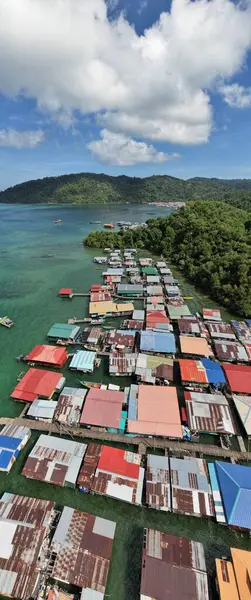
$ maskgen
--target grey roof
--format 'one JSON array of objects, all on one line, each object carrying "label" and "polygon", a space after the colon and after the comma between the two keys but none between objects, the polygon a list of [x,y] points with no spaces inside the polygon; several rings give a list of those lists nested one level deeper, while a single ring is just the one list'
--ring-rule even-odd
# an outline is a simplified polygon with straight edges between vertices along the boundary
[{"label": "grey roof", "polygon": [[133,320],[137,320],[141,321],[140,320],[144,321],[145,313],[145,311],[143,310],[139,310],[135,309],[133,312],[132,318]]},{"label": "grey roof", "polygon": [[57,401],[50,400],[46,400],[38,398],[39,399],[34,400],[31,405],[27,413],[27,416],[30,417],[38,419],[47,419],[51,421],[52,421],[57,404]]}]

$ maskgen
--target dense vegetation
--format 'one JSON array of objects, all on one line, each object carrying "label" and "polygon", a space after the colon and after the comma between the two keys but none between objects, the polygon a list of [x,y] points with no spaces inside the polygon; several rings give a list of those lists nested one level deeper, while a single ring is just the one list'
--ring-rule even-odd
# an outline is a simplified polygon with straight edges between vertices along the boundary
[{"label": "dense vegetation", "polygon": [[54,203],[58,204],[111,203],[130,203],[183,201],[200,199],[221,200],[245,207],[251,210],[251,180],[225,180],[198,178],[191,179],[186,181],[168,176],[154,176],[146,178],[133,178],[124,176],[114,177],[102,174],[83,173],[46,178],[39,180],[29,181],[0,192],[0,202],[11,203]]},{"label": "dense vegetation", "polygon": [[116,247],[135,246],[139,248],[144,248],[156,254],[162,255],[176,264],[188,278],[203,289],[209,295],[232,311],[244,316],[251,316],[251,219],[249,213],[221,202],[207,201],[195,201],[166,218],[151,219],[147,222],[147,226],[136,230],[130,230],[120,233],[112,232],[91,232],[84,242],[87,247],[98,247],[112,246]]}]

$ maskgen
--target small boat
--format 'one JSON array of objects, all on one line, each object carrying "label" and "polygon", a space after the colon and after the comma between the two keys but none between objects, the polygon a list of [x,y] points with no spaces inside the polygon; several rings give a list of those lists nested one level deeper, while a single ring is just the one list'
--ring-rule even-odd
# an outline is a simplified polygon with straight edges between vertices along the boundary
[{"label": "small boat", "polygon": [[4,327],[11,328],[14,324],[14,322],[7,316],[3,316],[5,317],[0,317],[0,325],[3,325]]},{"label": "small boat", "polygon": [[104,228],[113,229],[115,228],[113,227],[115,227],[113,223],[106,223],[105,225],[104,223]]},{"label": "small boat", "polygon": [[82,386],[87,388],[90,389],[94,388],[96,389],[100,389],[102,384],[100,383],[93,382],[89,381],[83,381],[79,380],[79,382]]},{"label": "small boat", "polygon": [[25,355],[20,355],[16,357],[16,360],[19,362],[25,361],[26,357]]},{"label": "small boat", "polygon": [[104,318],[99,318],[101,319],[92,319],[91,321],[91,325],[98,325],[103,323],[104,322]]},{"label": "small boat", "polygon": [[58,219],[59,220],[54,220],[54,224],[58,224],[62,223],[62,220]]},{"label": "small boat", "polygon": [[193,300],[193,297],[191,296],[183,296],[183,299],[186,300]]}]

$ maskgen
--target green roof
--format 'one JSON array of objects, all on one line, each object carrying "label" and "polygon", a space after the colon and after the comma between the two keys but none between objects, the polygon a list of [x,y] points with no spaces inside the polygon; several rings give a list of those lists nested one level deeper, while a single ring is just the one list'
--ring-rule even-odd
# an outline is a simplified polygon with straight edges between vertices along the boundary
[{"label": "green roof", "polygon": [[141,268],[142,272],[143,273],[147,275],[158,275],[158,272],[156,268],[154,267],[143,267]]},{"label": "green roof", "polygon": [[64,324],[60,323],[55,323],[50,329],[47,335],[49,338],[58,339],[75,339],[80,329],[80,327],[75,325]]},{"label": "green roof", "polygon": [[182,316],[187,316],[191,315],[191,313],[188,306],[184,304],[185,305],[179,306],[173,306],[169,304],[167,306],[170,319],[176,319],[184,317]]}]

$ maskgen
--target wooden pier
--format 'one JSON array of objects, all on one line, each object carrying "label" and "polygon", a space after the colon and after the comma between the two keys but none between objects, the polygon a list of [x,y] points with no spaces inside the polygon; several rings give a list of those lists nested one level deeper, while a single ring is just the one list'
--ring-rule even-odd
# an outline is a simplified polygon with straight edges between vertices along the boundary
[{"label": "wooden pier", "polygon": [[107,431],[100,428],[96,429],[72,428],[68,426],[64,428],[55,423],[49,423],[28,419],[20,416],[16,418],[0,418],[0,425],[5,425],[8,423],[26,427],[38,431],[66,435],[84,439],[123,443],[130,445],[136,446],[142,450],[142,444],[147,449],[151,450],[157,448],[183,455],[197,454],[201,456],[205,455],[217,458],[229,458],[230,460],[243,461],[251,460],[251,452],[246,452],[232,450],[210,445],[199,444],[190,442],[156,438],[144,438],[139,436],[131,437],[124,435],[108,433]]}]

